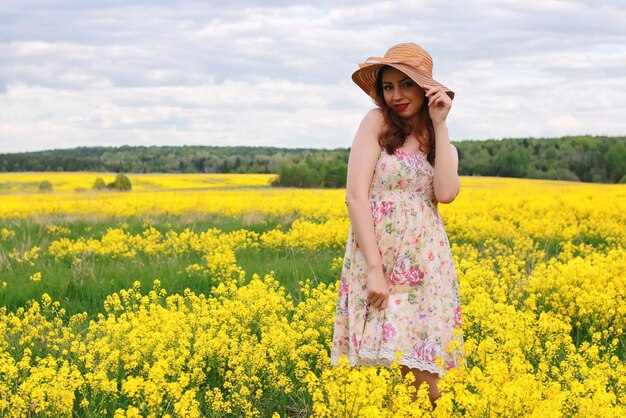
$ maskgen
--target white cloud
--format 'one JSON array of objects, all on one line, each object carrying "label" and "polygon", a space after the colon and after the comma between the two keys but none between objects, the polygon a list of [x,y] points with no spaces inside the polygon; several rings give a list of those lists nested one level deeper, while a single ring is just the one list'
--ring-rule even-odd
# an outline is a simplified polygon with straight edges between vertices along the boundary
[{"label": "white cloud", "polygon": [[626,67],[626,10],[622,2],[547,1],[475,1],[471,7],[460,1],[364,1],[279,2],[241,1],[230,4],[213,1],[110,1],[99,5],[71,0],[2,2],[0,13],[0,152],[93,145],[150,144],[270,145],[300,147],[350,147],[357,123],[373,102],[350,81],[350,75],[366,57],[383,55],[387,48],[397,42],[415,41],[427,48],[435,60],[434,77],[457,92],[449,120],[452,140],[576,134],[624,134],[625,126],[620,121],[626,110],[626,78],[622,70]]}]

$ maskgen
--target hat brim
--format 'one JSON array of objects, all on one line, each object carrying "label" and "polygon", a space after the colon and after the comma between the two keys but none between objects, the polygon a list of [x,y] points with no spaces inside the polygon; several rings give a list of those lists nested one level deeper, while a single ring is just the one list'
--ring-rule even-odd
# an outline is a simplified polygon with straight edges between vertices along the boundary
[{"label": "hat brim", "polygon": [[375,103],[381,104],[375,90],[375,83],[377,75],[379,69],[385,66],[389,66],[395,68],[404,73],[422,88],[427,87],[441,87],[451,99],[454,99],[455,93],[447,87],[412,67],[406,64],[398,63],[382,63],[378,64],[366,64],[352,74],[352,80],[367,94],[374,99]]}]

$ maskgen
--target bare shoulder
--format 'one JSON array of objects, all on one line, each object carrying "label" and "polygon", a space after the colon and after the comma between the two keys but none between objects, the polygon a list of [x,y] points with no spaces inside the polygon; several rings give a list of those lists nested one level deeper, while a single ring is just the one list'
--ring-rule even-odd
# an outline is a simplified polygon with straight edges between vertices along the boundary
[{"label": "bare shoulder", "polygon": [[380,157],[381,147],[378,143],[380,124],[383,119],[382,112],[376,108],[367,112],[362,121],[356,133],[351,147],[348,164],[346,190],[347,195],[366,199],[368,191],[377,161]]},{"label": "bare shoulder", "polygon": [[353,150],[358,149],[363,152],[372,156],[381,149],[378,141],[379,134],[384,118],[381,109],[376,108],[368,111],[364,116],[356,133],[352,147]]},{"label": "bare shoulder", "polygon": [[383,112],[381,108],[376,107],[371,109],[366,113],[365,117],[374,117],[380,119],[378,120],[382,120],[383,118]]},{"label": "bare shoulder", "polygon": [[382,125],[384,121],[384,117],[383,114],[382,109],[378,108],[373,108],[366,113],[363,119],[362,123],[365,123],[374,127],[378,130]]}]

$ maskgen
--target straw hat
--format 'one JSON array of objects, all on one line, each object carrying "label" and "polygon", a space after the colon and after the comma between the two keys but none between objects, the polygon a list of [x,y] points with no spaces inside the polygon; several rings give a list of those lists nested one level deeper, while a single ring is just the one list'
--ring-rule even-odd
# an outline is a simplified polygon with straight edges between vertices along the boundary
[{"label": "straw hat", "polygon": [[392,47],[386,52],[384,57],[371,57],[367,59],[365,63],[359,63],[360,70],[355,71],[352,75],[353,81],[364,91],[378,103],[378,100],[375,88],[375,83],[378,71],[382,67],[386,65],[393,67],[403,72],[421,87],[442,87],[448,96],[453,100],[455,93],[432,78],[433,61],[429,53],[415,43],[402,43]]}]

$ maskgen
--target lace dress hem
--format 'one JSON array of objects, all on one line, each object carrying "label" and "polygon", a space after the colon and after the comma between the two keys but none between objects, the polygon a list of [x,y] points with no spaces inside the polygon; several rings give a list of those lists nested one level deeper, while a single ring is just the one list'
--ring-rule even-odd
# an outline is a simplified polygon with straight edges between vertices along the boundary
[{"label": "lace dress hem", "polygon": [[[358,354],[344,355],[331,355],[331,366],[338,366],[339,357],[346,356],[351,366],[380,366],[389,368],[395,359],[395,352],[385,349],[376,350],[361,348]],[[441,378],[445,373],[435,364],[413,356],[403,356],[398,362],[398,364],[406,366],[412,369],[417,369],[435,373]]]}]

